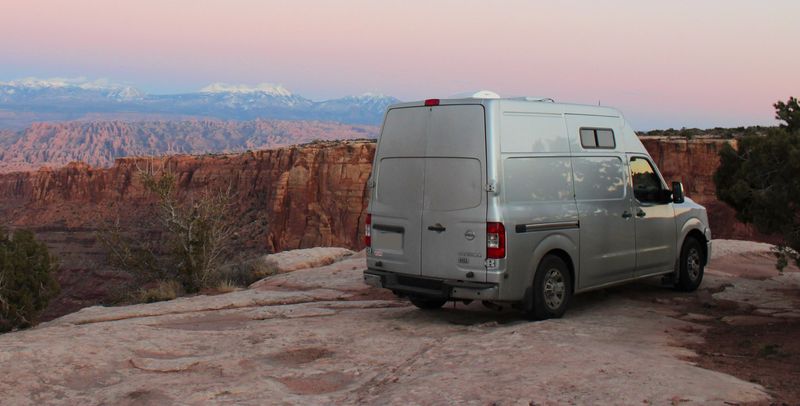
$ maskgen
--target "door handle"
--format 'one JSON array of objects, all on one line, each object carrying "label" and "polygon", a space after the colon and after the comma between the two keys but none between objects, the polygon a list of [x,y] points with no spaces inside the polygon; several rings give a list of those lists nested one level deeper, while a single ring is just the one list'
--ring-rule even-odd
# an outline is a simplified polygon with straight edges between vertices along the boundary
[{"label": "door handle", "polygon": [[446,227],[445,227],[439,223],[434,224],[436,225],[428,226],[428,230],[438,232],[436,233],[444,232],[446,229]]},{"label": "door handle", "polygon": [[646,216],[646,212],[639,208],[636,214],[636,215],[638,218],[642,218]]},{"label": "door handle", "polygon": [[625,210],[622,214],[622,218],[627,219],[632,217],[632,215],[629,211]]}]

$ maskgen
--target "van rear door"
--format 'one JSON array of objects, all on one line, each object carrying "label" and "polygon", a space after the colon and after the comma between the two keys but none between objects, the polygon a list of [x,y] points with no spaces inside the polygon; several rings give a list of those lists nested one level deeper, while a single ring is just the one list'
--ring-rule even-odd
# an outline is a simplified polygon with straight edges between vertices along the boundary
[{"label": "van rear door", "polygon": [[375,188],[371,204],[373,256],[382,263],[382,269],[393,272],[449,279],[485,281],[486,221],[487,196],[484,187],[486,183],[485,122],[483,105],[441,105],[394,108],[387,113],[375,161]]},{"label": "van rear door", "polygon": [[383,264],[381,269],[402,274],[420,275],[421,249],[421,215],[423,208],[423,197],[426,143],[428,130],[429,112],[426,107],[389,109],[385,120],[374,162],[373,175],[375,182],[370,204],[370,212],[372,216],[372,255]]},{"label": "van rear door", "polygon": [[[422,219],[422,236],[421,275],[446,279],[486,281],[486,269],[485,265],[487,196],[484,187],[486,183],[486,165],[485,116],[483,105],[442,105],[429,108],[429,121],[425,163],[425,174]],[[466,277],[471,271],[473,276]]]}]

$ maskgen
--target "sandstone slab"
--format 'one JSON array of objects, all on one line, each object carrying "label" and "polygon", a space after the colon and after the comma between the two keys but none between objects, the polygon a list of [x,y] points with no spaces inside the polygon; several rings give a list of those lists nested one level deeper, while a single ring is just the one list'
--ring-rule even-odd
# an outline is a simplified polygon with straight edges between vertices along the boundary
[{"label": "sandstone slab", "polygon": [[398,299],[362,299],[378,293],[360,281],[365,262],[361,254],[331,264],[273,276],[246,290],[215,296],[197,296],[159,303],[115,308],[92,307],[29,330],[0,336],[0,369],[15,371],[0,376],[0,391],[8,404],[307,404],[562,404],[671,404],[717,404],[767,401],[768,396],[759,385],[695,366],[690,360],[694,353],[681,344],[700,340],[701,326],[678,318],[681,314],[635,297],[646,293],[628,289],[578,296],[564,319],[535,322],[524,321],[517,312],[486,310],[479,303],[451,305],[437,312],[423,312]]}]

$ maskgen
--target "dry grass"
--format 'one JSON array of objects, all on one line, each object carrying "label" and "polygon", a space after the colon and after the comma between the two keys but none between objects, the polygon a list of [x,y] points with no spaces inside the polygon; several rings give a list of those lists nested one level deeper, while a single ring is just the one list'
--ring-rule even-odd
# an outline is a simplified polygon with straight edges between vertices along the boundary
[{"label": "dry grass", "polygon": [[239,288],[234,282],[227,280],[223,280],[216,286],[215,291],[218,293],[228,293],[239,290]]},{"label": "dry grass", "polygon": [[156,286],[148,289],[140,289],[135,295],[135,300],[139,303],[150,303],[171,300],[175,299],[183,294],[183,289],[180,283],[174,280],[170,280],[166,281],[161,281],[157,282]]}]

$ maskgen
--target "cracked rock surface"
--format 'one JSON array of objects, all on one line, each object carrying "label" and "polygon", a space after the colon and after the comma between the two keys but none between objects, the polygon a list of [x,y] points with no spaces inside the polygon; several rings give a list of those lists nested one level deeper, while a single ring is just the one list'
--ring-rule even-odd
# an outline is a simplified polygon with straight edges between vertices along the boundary
[{"label": "cracked rock surface", "polygon": [[[365,261],[362,253],[341,258],[340,252],[330,251],[342,259],[329,264],[275,275],[244,290],[216,296],[195,296],[165,302],[113,308],[91,307],[31,329],[0,336],[0,391],[3,404],[354,404],[527,404],[552,403],[603,404],[763,402],[770,399],[761,386],[722,373],[700,368],[691,362],[694,353],[682,345],[700,340],[702,315],[681,314],[653,300],[641,300],[642,292],[660,291],[657,282],[576,297],[564,319],[528,323],[512,310],[487,310],[479,304],[448,306],[440,311],[425,312],[361,282]],[[741,300],[749,289],[762,289],[749,283],[770,282],[785,286],[788,281],[751,279],[711,272],[710,286],[733,285],[715,294],[740,295],[726,300]],[[770,317],[787,312],[780,296],[755,305]]]}]

